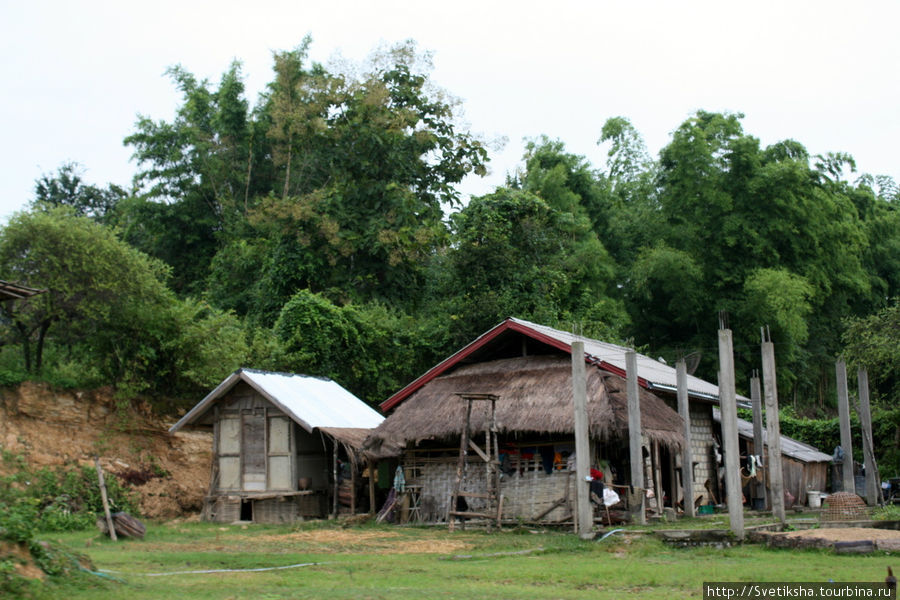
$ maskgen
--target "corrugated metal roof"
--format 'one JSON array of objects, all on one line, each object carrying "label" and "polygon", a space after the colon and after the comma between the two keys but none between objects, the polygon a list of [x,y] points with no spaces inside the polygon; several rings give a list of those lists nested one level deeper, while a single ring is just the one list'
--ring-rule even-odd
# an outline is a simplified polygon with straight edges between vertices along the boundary
[{"label": "corrugated metal roof", "polygon": [[[824,462],[831,462],[832,456],[822,452],[814,447],[784,435],[781,435],[781,442],[782,454],[805,463]],[[754,436],[752,423],[738,417],[737,423],[739,436],[747,439],[752,440]],[[713,417],[716,422],[721,422],[721,413],[719,408],[715,407],[713,410]],[[766,429],[763,427],[763,443],[768,444],[768,435]]]},{"label": "corrugated metal roof", "polygon": [[[585,352],[597,361],[617,368],[624,372],[626,367],[625,354],[630,349],[625,347],[588,338],[516,318],[510,320],[537,331],[546,336],[553,338],[570,346],[573,341],[584,341]],[[659,361],[638,353],[637,358],[638,376],[646,381],[650,389],[661,389],[666,391],[675,392],[677,387],[676,369]],[[689,395],[704,397],[711,400],[718,400],[719,394],[718,386],[696,377],[687,375]],[[739,400],[750,401],[745,397],[738,395]]]},{"label": "corrugated metal roof", "polygon": [[174,432],[197,419],[207,411],[217,399],[223,396],[239,381],[245,381],[299,424],[310,432],[316,428],[375,428],[385,419],[361,400],[338,384],[330,379],[296,374],[278,373],[246,369],[240,369],[227,378],[171,428],[169,432]]}]

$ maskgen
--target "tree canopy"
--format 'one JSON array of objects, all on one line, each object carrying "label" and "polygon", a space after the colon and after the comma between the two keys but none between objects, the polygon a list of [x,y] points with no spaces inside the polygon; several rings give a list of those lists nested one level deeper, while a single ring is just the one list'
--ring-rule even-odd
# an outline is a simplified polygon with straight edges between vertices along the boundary
[{"label": "tree canopy", "polygon": [[[890,381],[892,348],[900,346],[891,321],[900,287],[900,220],[897,183],[885,176],[857,175],[852,157],[839,152],[813,156],[799,141],[787,139],[765,147],[744,128],[742,114],[696,111],[676,127],[656,158],[625,116],[591,124],[607,154],[604,165],[594,165],[548,135],[529,139],[520,169],[490,193],[467,199],[458,190],[463,177],[485,173],[489,156],[485,142],[460,122],[460,103],[432,82],[430,57],[409,41],[377,52],[363,64],[330,68],[308,60],[309,37],[293,49],[274,52],[272,79],[255,102],[246,97],[241,63],[231,63],[216,83],[200,79],[179,64],[167,72],[182,98],[171,120],[140,116],[126,141],[140,170],[130,189],[88,184],[74,162],[38,179],[30,210],[14,217],[0,232],[0,278],[48,290],[46,295],[2,307],[0,376],[12,370],[77,373],[79,377],[159,394],[187,394],[181,405],[240,365],[330,376],[374,405],[505,317],[516,316],[639,347],[658,357],[701,356],[696,374],[715,381],[717,313],[727,311],[734,334],[739,390],[758,361],[760,328],[768,328],[777,346],[781,392],[799,407],[826,408],[832,360],[842,352]],[[891,382],[874,387],[885,403],[898,391]]]}]

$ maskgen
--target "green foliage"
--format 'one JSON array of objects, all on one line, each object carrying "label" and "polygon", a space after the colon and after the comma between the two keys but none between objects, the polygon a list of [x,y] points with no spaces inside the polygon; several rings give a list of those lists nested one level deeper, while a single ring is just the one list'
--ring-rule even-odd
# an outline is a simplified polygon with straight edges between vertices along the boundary
[{"label": "green foliage", "polygon": [[[37,532],[64,531],[93,527],[97,515],[103,510],[95,467],[71,465],[65,467],[32,469],[6,452],[3,458],[5,468],[12,468],[12,474],[0,477],[0,502],[5,510],[0,511],[0,531],[5,531],[6,538],[13,541],[26,542]],[[114,476],[107,476],[106,481],[108,498],[112,511],[122,511],[137,514],[137,497]]]},{"label": "green foliage", "polygon": [[33,209],[49,211],[57,207],[70,207],[76,215],[89,217],[100,222],[108,221],[119,202],[125,198],[126,191],[112,184],[105,189],[84,183],[82,176],[84,169],[76,163],[70,162],[60,166],[55,175],[45,174],[38,179],[35,186],[35,197],[31,204]]},{"label": "green foliage", "polygon": [[[900,475],[900,407],[872,406],[873,443],[880,474],[883,480]],[[835,447],[841,445],[840,426],[838,417],[824,418],[811,418],[798,415],[791,407],[781,408],[779,417],[782,434],[813,446],[826,453],[831,454]],[[851,430],[855,449],[862,448],[861,429],[856,411],[851,411]],[[749,410],[741,410],[741,418],[753,420]],[[861,457],[856,456],[857,461],[861,461]]]},{"label": "green foliage", "polygon": [[842,337],[844,344],[844,354],[849,363],[866,367],[877,389],[886,400],[900,393],[900,328],[900,301],[896,297],[891,305],[874,314],[861,318],[851,318],[846,321],[846,329]]},{"label": "green foliage", "polygon": [[446,253],[445,279],[439,282],[438,298],[442,296],[453,321],[454,339],[457,344],[466,343],[507,316],[517,316],[549,324],[578,321],[587,315],[605,320],[604,325],[614,330],[621,326],[624,312],[616,301],[606,295],[613,276],[613,263],[586,219],[555,208],[534,194],[517,189],[501,188],[492,194],[471,200],[466,208],[452,216],[454,232],[452,248]]},{"label": "green foliage", "polygon": [[[853,199],[862,191],[834,178],[835,160],[812,164],[803,146],[790,140],[762,149],[757,139],[743,132],[740,114],[722,114],[699,111],[675,130],[671,142],[661,151],[658,180],[658,221],[651,220],[665,245],[684,253],[699,270],[699,277],[683,285],[686,290],[702,290],[702,302],[687,310],[672,305],[672,292],[631,295],[628,306],[635,324],[635,341],[654,344],[657,339],[673,340],[683,348],[707,349],[714,336],[716,311],[730,312],[735,333],[736,370],[747,372],[756,364],[758,353],[739,350],[758,346],[759,326],[769,326],[781,348],[778,366],[796,375],[785,379],[783,393],[808,395],[822,403],[827,386],[822,379],[839,347],[839,317],[868,309],[873,278],[865,269],[866,225]],[[710,361],[701,364],[699,375],[714,380],[716,366]],[[647,315],[652,315],[659,327],[648,327]]]},{"label": "green foliage", "polygon": [[[67,575],[80,570],[79,559],[59,544],[51,544],[37,541],[40,533],[76,531],[93,529],[97,515],[102,509],[95,468],[70,466],[53,470],[48,468],[32,469],[27,467],[21,457],[2,450],[3,472],[11,474],[0,476],[0,541],[27,548],[36,565],[49,575]],[[36,585],[25,580],[16,572],[13,559],[3,555],[0,547],[0,593],[22,594]],[[136,514],[136,499],[114,476],[106,479],[110,503],[114,508]]]},{"label": "green foliage", "polygon": [[900,294],[900,214],[896,181],[864,175],[852,184],[853,158],[837,152],[814,157],[795,139],[764,146],[743,129],[741,114],[698,111],[678,126],[655,161],[634,126],[624,116],[607,119],[599,135],[608,157],[603,171],[546,135],[528,142],[522,165],[503,187],[461,206],[458,184],[468,175],[485,173],[486,145],[458,121],[458,102],[430,81],[431,59],[410,41],[380,51],[364,64],[334,69],[309,61],[309,37],[292,50],[274,52],[272,80],[254,106],[246,98],[240,62],[231,63],[217,83],[199,79],[180,65],[167,71],[182,98],[171,120],[139,118],[126,142],[139,166],[132,198],[119,188],[88,185],[74,162],[38,179],[31,213],[18,214],[0,234],[0,278],[49,290],[28,301],[4,305],[0,324],[0,386],[36,376],[64,387],[116,383],[123,402],[136,393],[182,396],[181,405],[241,365],[330,376],[373,403],[382,400],[425,369],[510,315],[614,341],[626,338],[660,355],[699,352],[698,375],[714,381],[716,312],[730,313],[739,374],[757,367],[759,327],[767,327],[778,347],[779,390],[801,407],[827,405],[834,356],[842,352],[872,372],[876,400],[887,407],[900,388],[892,298]]},{"label": "green foliage", "polygon": [[431,359],[426,340],[421,340],[421,331],[411,319],[395,313],[379,304],[337,306],[321,295],[301,289],[284,307],[272,331],[283,347],[283,370],[329,377],[372,404],[382,401],[406,382],[419,374],[417,369],[429,367],[417,351],[424,352],[425,360]]},{"label": "green foliage", "polygon": [[48,290],[24,302],[7,303],[0,309],[6,318],[6,335],[21,348],[25,371],[40,375],[46,358],[54,366],[45,380],[64,387],[101,385],[112,382],[132,393],[149,390],[161,393],[194,392],[208,387],[242,364],[247,352],[240,322],[233,316],[191,299],[178,300],[165,284],[166,267],[117,239],[113,231],[83,217],[74,216],[64,209],[54,209],[47,212],[19,213],[0,234],[0,258],[2,277]]},{"label": "green foliage", "polygon": [[20,303],[5,303],[2,309],[15,340],[21,346],[27,371],[39,373],[42,367],[44,343],[51,334],[57,343],[68,345],[86,342],[97,346],[120,334],[123,325],[140,325],[140,311],[146,307],[163,306],[168,294],[163,282],[167,270],[162,264],[152,260],[117,239],[112,231],[86,218],[74,216],[63,207],[45,212],[17,213],[0,234],[0,277],[48,291]]},{"label": "green foliage", "polygon": [[[340,301],[368,302],[373,299],[414,304],[415,291],[422,286],[422,266],[446,240],[442,206],[457,204],[459,195],[455,187],[468,173],[483,173],[487,154],[480,141],[457,125],[453,115],[454,103],[428,81],[429,62],[410,41],[374,57],[355,74],[332,72],[307,60],[309,37],[295,49],[274,53],[274,79],[252,112],[244,98],[239,64],[232,64],[216,90],[179,66],[169,71],[184,97],[172,123],[139,119],[136,132],[126,139],[143,169],[137,178],[142,198],[124,203],[117,220],[131,243],[174,266],[174,287],[183,294],[197,292],[209,280],[208,298],[215,306],[251,315],[256,323],[271,326],[285,302],[299,289],[340,290]],[[238,289],[233,282],[242,274],[249,276]]]}]

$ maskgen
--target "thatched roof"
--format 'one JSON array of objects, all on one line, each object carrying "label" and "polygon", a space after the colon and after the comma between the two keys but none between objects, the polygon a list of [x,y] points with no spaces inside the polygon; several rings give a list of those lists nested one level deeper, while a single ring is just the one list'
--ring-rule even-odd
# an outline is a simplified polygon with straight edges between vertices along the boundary
[{"label": "thatched roof", "polygon": [[355,450],[361,449],[368,435],[373,431],[369,428],[357,428],[335,427],[322,427],[320,430],[346,446]]},{"label": "thatched roof", "polygon": [[[370,436],[366,445],[366,452],[384,454],[387,446],[405,447],[427,440],[458,440],[465,423],[465,403],[458,394],[497,394],[496,423],[500,433],[527,432],[542,434],[571,434],[575,431],[572,402],[571,363],[569,357],[551,356],[528,356],[466,365],[430,381],[403,402]],[[588,418],[591,438],[603,440],[628,438],[627,402],[624,379],[593,366],[587,365],[587,398]],[[683,440],[683,422],[680,416],[650,391],[639,389],[643,435],[669,446],[680,447]],[[472,431],[484,431],[488,423],[487,403],[475,402],[471,421]]]},{"label": "thatched roof", "polygon": [[322,427],[318,430],[332,438],[338,443],[342,445],[351,461],[355,465],[359,463],[364,444],[372,429],[368,428],[326,427]]}]

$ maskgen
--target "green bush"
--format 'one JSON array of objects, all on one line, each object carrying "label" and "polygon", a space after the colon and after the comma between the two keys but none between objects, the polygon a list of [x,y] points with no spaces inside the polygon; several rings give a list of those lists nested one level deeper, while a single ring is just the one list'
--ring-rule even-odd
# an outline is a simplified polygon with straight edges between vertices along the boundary
[{"label": "green bush", "polygon": [[[890,408],[876,405],[872,407],[873,444],[881,480],[900,475],[900,447],[898,447],[898,431],[900,431],[900,408]],[[835,417],[824,419],[813,419],[797,415],[790,406],[781,409],[779,418],[782,434],[813,446],[830,455],[841,442],[839,418]],[[855,411],[851,411],[851,432],[853,437],[854,457],[856,462],[863,462],[861,430],[859,420]],[[753,420],[750,411],[741,409],[740,414],[741,418]]]},{"label": "green bush", "polygon": [[[36,532],[67,531],[90,528],[94,524],[96,517],[102,510],[102,502],[95,468],[88,466],[74,466],[55,468],[29,469],[19,457],[9,452],[3,452],[3,460],[13,471],[11,475],[0,477],[0,537],[10,541],[28,543]],[[107,477],[106,482],[109,502],[112,509],[137,514],[136,495],[116,477]]]}]

